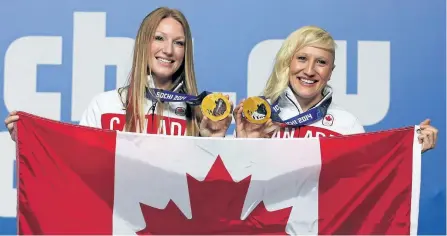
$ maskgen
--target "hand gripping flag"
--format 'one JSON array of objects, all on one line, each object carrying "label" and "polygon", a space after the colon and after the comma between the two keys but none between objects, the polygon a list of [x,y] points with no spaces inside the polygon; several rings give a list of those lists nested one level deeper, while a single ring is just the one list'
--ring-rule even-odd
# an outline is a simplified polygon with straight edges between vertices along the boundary
[{"label": "hand gripping flag", "polygon": [[19,113],[20,119],[17,123],[18,213],[18,234],[122,234],[133,235],[156,234],[317,234],[369,235],[374,234],[417,234],[418,213],[421,171],[421,148],[417,140],[416,126],[367,134],[338,137],[295,139],[245,139],[223,138],[183,137],[129,133],[85,127],[53,121],[25,113]]}]

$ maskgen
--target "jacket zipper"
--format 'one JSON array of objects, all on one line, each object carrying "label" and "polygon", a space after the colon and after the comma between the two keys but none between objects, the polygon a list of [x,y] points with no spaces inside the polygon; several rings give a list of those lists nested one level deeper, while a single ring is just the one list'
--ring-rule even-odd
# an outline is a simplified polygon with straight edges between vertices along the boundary
[{"label": "jacket zipper", "polygon": [[286,98],[295,106],[298,111],[299,114],[301,114],[301,112],[297,105],[295,104],[291,98],[289,98],[288,94],[286,94]]},{"label": "jacket zipper", "polygon": [[157,103],[157,101],[155,101],[150,108],[150,109],[152,112],[152,116],[151,121],[152,119],[151,124],[153,128],[154,126],[154,122],[155,110]]}]

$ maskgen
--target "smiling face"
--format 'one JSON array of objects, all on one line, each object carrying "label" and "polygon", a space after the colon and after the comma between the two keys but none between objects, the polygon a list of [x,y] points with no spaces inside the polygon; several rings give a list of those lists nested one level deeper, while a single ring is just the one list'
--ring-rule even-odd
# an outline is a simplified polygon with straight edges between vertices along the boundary
[{"label": "smiling face", "polygon": [[169,17],[160,21],[148,49],[149,61],[151,72],[156,80],[162,81],[164,82],[172,79],[172,77],[182,65],[185,55],[185,36],[183,27],[181,23],[171,17]]},{"label": "smiling face", "polygon": [[332,71],[334,67],[334,60],[333,55],[330,51],[314,46],[305,46],[296,52],[293,56],[290,65],[289,72],[290,70],[289,82],[299,102],[300,101],[306,101],[308,102],[322,99],[322,91],[327,84],[331,77]]}]

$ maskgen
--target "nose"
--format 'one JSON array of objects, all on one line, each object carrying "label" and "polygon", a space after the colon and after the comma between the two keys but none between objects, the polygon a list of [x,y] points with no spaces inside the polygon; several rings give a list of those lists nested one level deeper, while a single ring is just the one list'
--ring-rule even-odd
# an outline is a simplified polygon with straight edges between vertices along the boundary
[{"label": "nose", "polygon": [[171,42],[167,41],[164,44],[163,49],[163,53],[165,53],[167,55],[172,55],[173,51],[173,44]]},{"label": "nose", "polygon": [[304,72],[307,76],[311,77],[311,76],[315,75],[315,71],[314,69],[315,63],[311,61],[308,61],[306,64],[306,66],[304,70]]}]

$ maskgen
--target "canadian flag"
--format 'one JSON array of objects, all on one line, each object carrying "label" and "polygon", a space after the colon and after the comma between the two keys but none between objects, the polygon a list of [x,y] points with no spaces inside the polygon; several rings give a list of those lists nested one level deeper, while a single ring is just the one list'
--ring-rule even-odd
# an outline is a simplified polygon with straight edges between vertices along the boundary
[{"label": "canadian flag", "polygon": [[416,127],[412,127],[373,133],[340,137],[297,139],[251,139],[184,137],[128,133],[119,131],[103,130],[58,122],[21,112],[17,123],[18,197],[18,234],[25,234],[257,234],[348,234],[417,234],[421,165],[421,148],[417,140]]}]

